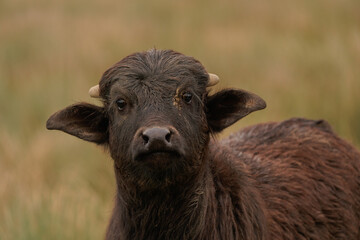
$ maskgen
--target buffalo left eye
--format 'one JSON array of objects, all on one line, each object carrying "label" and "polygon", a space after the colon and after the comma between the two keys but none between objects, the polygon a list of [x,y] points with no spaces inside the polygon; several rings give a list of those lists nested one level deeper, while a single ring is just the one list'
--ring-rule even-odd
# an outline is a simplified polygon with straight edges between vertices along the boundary
[{"label": "buffalo left eye", "polygon": [[187,103],[190,103],[192,99],[192,94],[188,92],[185,92],[182,96],[183,100]]},{"label": "buffalo left eye", "polygon": [[126,101],[123,99],[118,99],[116,102],[117,106],[119,110],[123,110],[124,109],[126,105]]}]

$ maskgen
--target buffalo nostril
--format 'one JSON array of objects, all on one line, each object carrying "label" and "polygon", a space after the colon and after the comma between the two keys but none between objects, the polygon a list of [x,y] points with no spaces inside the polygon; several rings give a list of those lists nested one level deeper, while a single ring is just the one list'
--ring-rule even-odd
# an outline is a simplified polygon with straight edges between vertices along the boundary
[{"label": "buffalo nostril", "polygon": [[170,132],[166,134],[165,138],[168,143],[170,143],[172,133]]},{"label": "buffalo nostril", "polygon": [[149,137],[146,135],[143,134],[141,135],[143,140],[144,140],[144,144],[147,144],[149,141]]}]

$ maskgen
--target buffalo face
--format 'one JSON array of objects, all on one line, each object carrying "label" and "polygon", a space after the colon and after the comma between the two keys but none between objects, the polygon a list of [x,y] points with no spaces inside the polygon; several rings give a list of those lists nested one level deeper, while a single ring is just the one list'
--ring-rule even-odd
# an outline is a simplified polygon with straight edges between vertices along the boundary
[{"label": "buffalo face", "polygon": [[85,140],[108,146],[117,170],[118,182],[129,181],[138,186],[149,188],[172,185],[196,175],[204,165],[204,155],[207,151],[210,133],[219,132],[253,111],[265,108],[265,102],[259,97],[246,91],[230,89],[221,91],[211,96],[208,95],[209,75],[205,70],[201,63],[194,59],[173,51],[150,50],[146,52],[138,53],[128,56],[107,70],[103,75],[100,81],[98,93],[104,103],[102,107],[81,103],[70,106],[56,113],[50,117],[47,123],[47,128],[61,130]]}]

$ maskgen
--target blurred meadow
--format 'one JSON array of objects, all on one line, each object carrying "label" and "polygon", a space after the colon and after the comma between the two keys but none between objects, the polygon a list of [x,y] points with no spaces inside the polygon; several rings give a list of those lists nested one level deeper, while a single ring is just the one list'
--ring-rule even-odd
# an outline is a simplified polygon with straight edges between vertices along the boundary
[{"label": "blurred meadow", "polygon": [[102,239],[111,213],[115,186],[112,167],[112,161],[104,149],[57,131],[46,131],[45,126],[46,119],[57,110],[79,101],[99,102],[88,97],[88,89],[97,83],[104,71],[114,63],[131,53],[155,47],[159,49],[173,49],[196,58],[202,62],[208,71],[219,75],[222,81],[215,89],[230,87],[243,88],[258,94],[266,100],[268,106],[265,110],[254,113],[235,124],[220,137],[248,125],[268,121],[280,121],[294,116],[328,120],[339,135],[359,147],[360,139],[360,0],[317,0],[289,1],[197,0],[193,1],[151,0],[0,0],[0,240],[65,239]]}]

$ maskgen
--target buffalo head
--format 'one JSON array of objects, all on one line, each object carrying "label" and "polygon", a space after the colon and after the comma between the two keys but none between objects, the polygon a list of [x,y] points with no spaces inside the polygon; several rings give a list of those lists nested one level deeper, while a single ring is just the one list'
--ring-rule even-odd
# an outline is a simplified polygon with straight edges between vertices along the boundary
[{"label": "buffalo head", "polygon": [[137,53],[124,58],[106,71],[103,75],[98,86],[93,87],[90,91],[91,96],[100,98],[103,103],[101,107],[85,103],[76,104],[59,111],[50,117],[47,123],[47,128],[60,130],[85,140],[107,146],[115,163],[118,183],[124,182],[131,183],[138,187],[151,188],[170,185],[187,179],[195,175],[204,165],[210,134],[219,132],[253,111],[265,108],[265,102],[259,97],[244,90],[226,89],[209,96],[208,87],[217,83],[218,79],[216,75],[207,73],[201,63],[195,59],[170,50],[153,50]]}]

